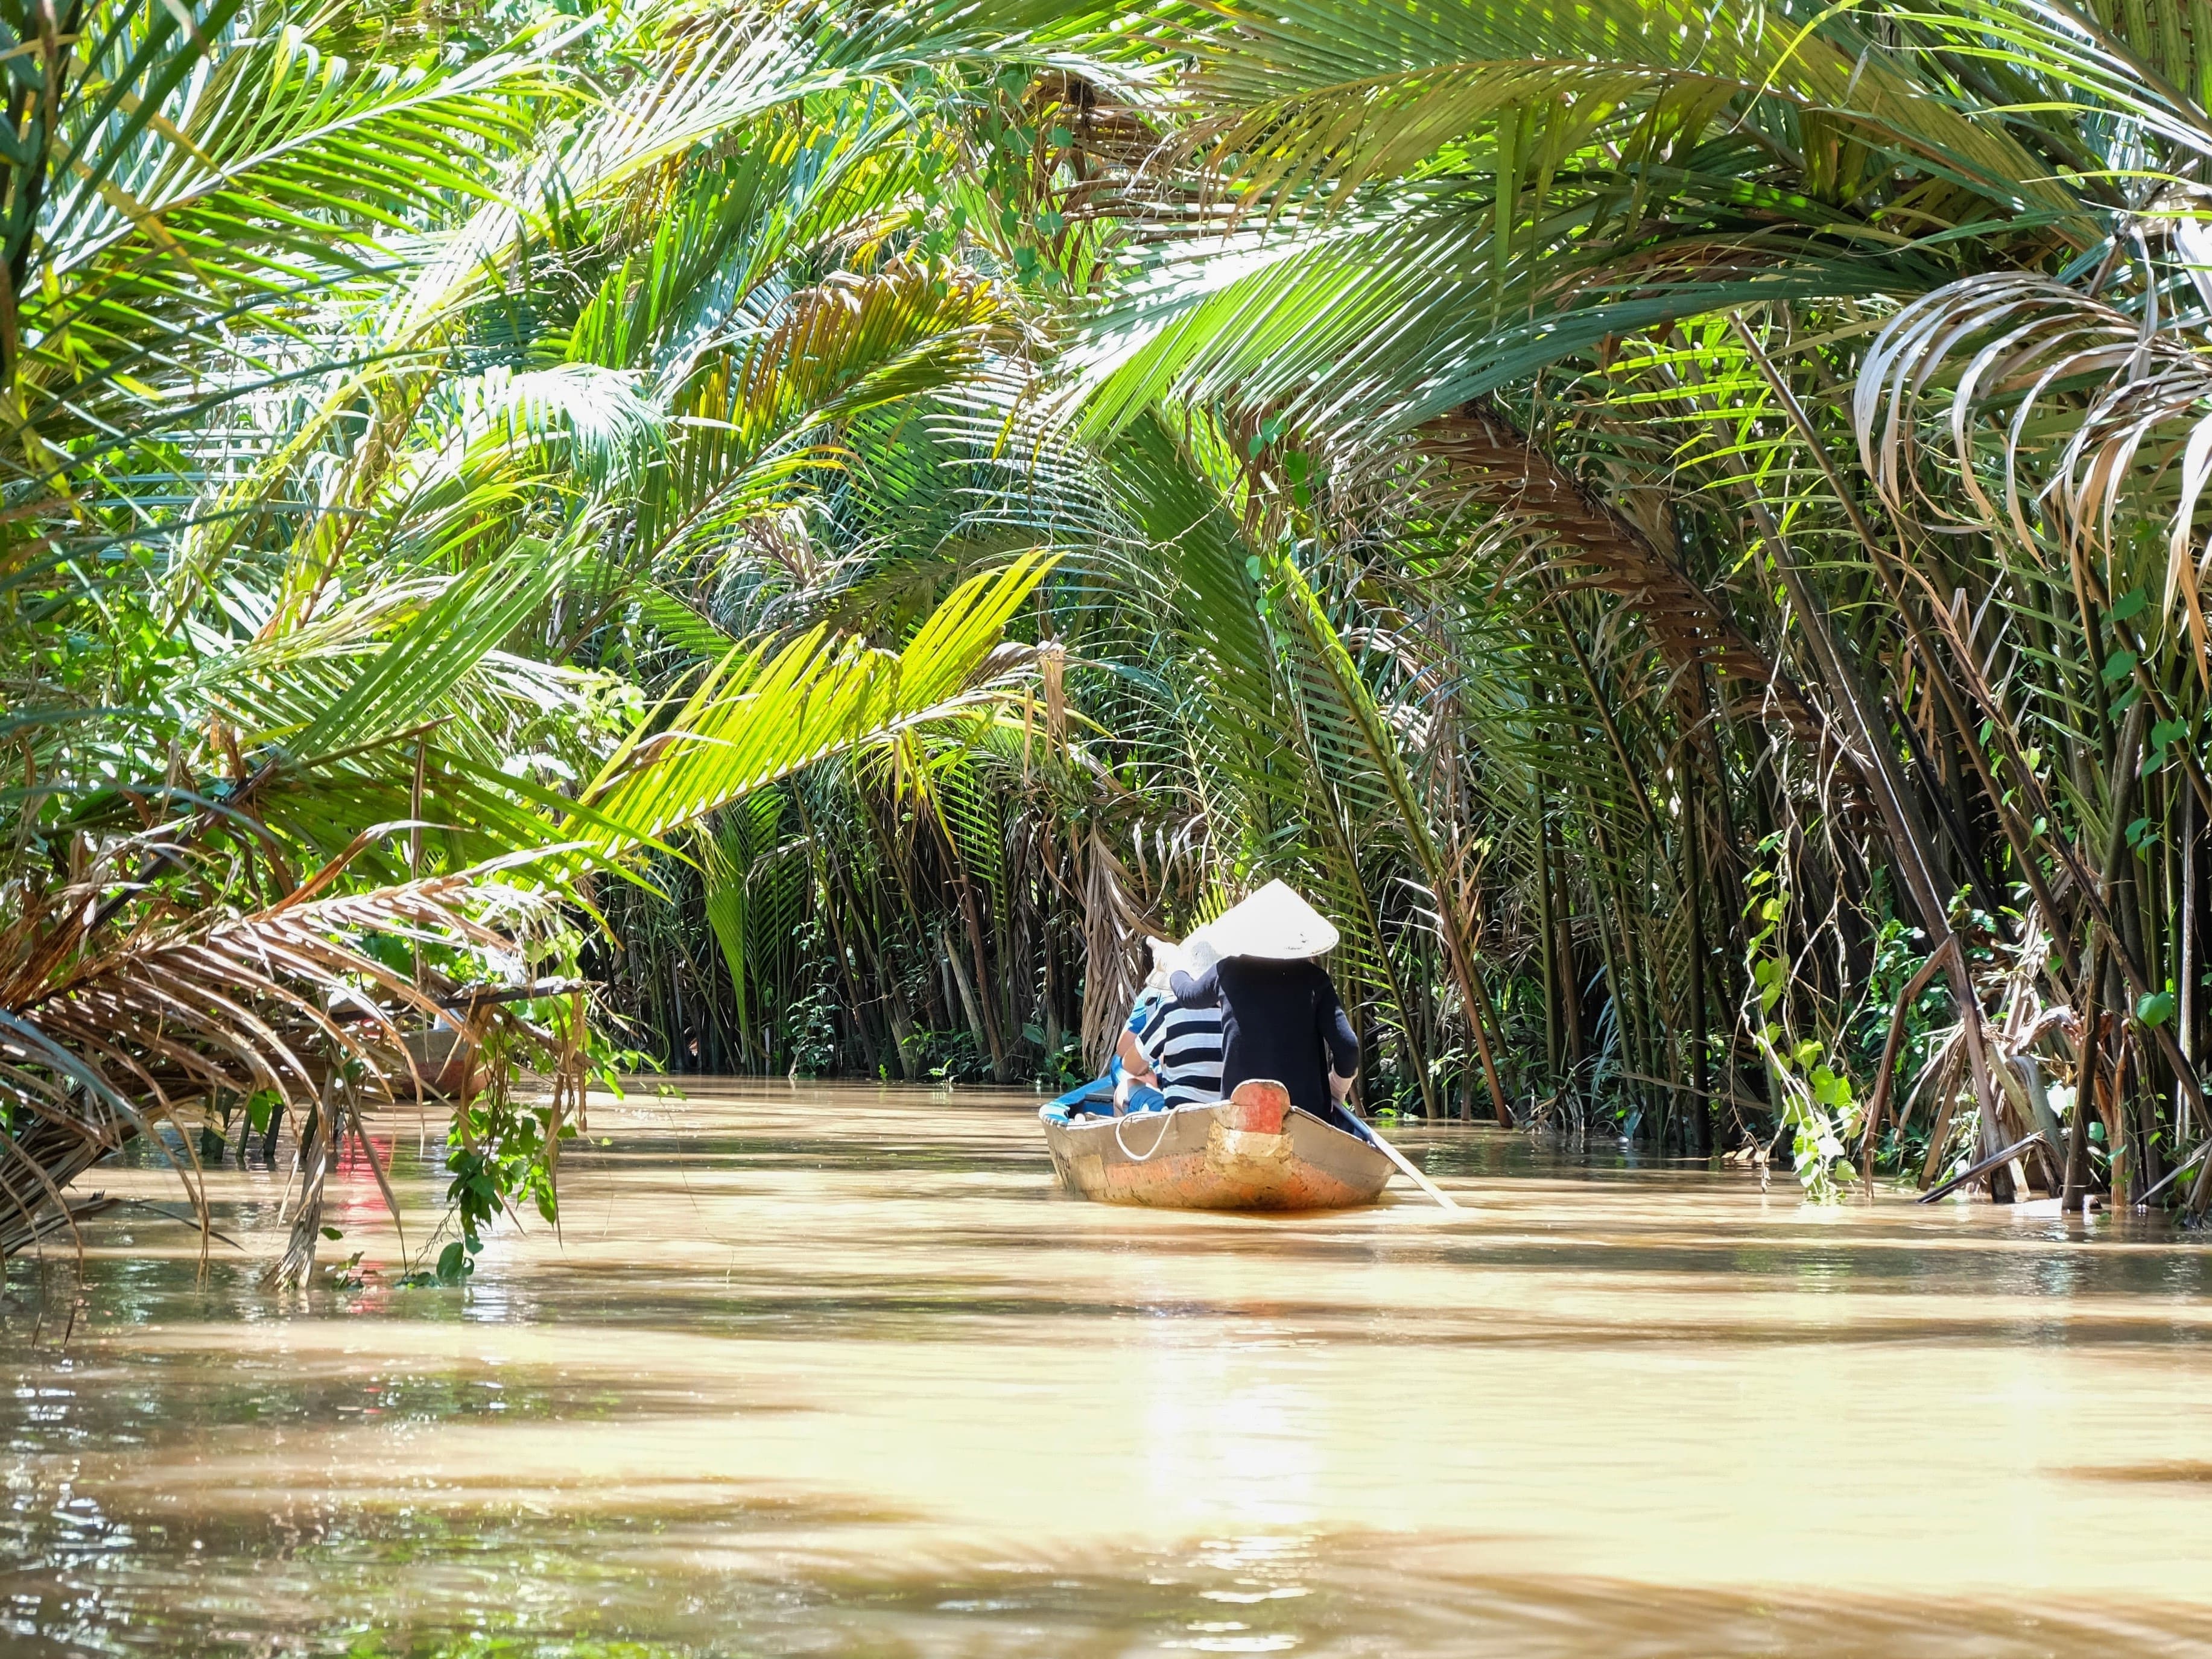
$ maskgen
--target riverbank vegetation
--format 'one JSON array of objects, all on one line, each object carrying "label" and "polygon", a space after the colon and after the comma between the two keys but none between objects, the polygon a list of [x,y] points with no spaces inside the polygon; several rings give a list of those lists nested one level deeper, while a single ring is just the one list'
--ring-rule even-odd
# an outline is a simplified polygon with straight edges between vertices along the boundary
[{"label": "riverbank vegetation", "polygon": [[108,4],[0,7],[14,34],[0,374],[9,429],[0,557],[9,779],[0,797],[0,1251],[65,1228],[68,1182],[155,1125],[180,1176],[275,1124],[299,1149],[292,1275],[312,1262],[320,1176],[366,1107],[443,1060],[432,1022],[483,1046],[488,1086],[453,1121],[454,1271],[499,1206],[553,1194],[585,1073],[638,1051],[672,1070],[1055,1081],[1094,1071],[1156,932],[1179,933],[1271,875],[1294,880],[1344,929],[1334,969],[1364,1027],[1364,1103],[1717,1155],[1779,1143],[1812,1189],[1976,1170],[1990,1192],[2207,1206],[2204,720],[2212,681],[2203,603],[2212,50],[2172,9],[2091,3],[1709,8],[1645,3],[1054,7]]}]

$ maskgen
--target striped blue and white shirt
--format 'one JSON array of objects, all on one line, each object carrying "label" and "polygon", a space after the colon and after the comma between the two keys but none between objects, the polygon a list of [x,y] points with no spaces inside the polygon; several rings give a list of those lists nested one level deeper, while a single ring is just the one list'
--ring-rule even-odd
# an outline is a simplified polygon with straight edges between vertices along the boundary
[{"label": "striped blue and white shirt", "polygon": [[1222,1017],[1220,1007],[1188,1007],[1170,996],[1131,1024],[1139,1045],[1159,1079],[1169,1108],[1220,1100],[1223,1057]]}]

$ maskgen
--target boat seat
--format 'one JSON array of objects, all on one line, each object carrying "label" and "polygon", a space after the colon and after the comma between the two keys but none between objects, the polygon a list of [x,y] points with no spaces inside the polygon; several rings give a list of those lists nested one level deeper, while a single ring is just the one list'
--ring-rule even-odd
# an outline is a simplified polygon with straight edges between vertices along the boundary
[{"label": "boat seat", "polygon": [[1239,1084],[1231,1094],[1223,1114],[1223,1120],[1242,1132],[1267,1134],[1281,1134],[1291,1102],[1288,1091],[1279,1081],[1269,1079],[1249,1079]]},{"label": "boat seat", "polygon": [[[1113,1097],[1114,1083],[1110,1078],[1101,1078],[1066,1093],[1050,1103],[1066,1120],[1090,1117],[1110,1118],[1122,1114],[1116,1112]],[[1127,1110],[1128,1115],[1165,1109],[1167,1103],[1164,1094],[1140,1085],[1132,1087]]]}]

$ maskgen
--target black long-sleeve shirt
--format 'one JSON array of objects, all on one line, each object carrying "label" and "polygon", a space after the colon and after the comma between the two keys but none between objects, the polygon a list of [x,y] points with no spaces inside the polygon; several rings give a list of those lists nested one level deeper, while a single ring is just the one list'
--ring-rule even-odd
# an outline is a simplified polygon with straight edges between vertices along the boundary
[{"label": "black long-sleeve shirt", "polygon": [[1195,978],[1178,972],[1171,980],[1172,993],[1187,1006],[1222,1008],[1222,1094],[1224,1098],[1242,1082],[1257,1078],[1275,1079],[1284,1085],[1294,1105],[1328,1120],[1336,1117],[1324,1067],[1344,1078],[1357,1074],[1359,1045],[1328,975],[1312,961],[1279,962],[1234,957],[1219,962]]}]

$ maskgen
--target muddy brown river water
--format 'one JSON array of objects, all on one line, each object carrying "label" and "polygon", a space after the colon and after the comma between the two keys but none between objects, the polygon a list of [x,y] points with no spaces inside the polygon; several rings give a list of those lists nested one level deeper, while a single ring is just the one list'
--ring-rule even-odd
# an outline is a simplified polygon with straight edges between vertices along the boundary
[{"label": "muddy brown river water", "polygon": [[[18,1270],[0,1336],[0,1654],[1103,1656],[1176,1653],[1527,1656],[2212,1654],[2212,1243],[2136,1221],[1966,1205],[1807,1206],[1747,1173],[1547,1152],[1494,1129],[1407,1128],[1401,1141],[1468,1209],[1449,1217],[1401,1188],[1371,1211],[1287,1219],[1157,1213],[1091,1206],[1054,1189],[1029,1095],[743,1085],[594,1101],[590,1144],[563,1165],[564,1225],[497,1237],[466,1290],[394,1288],[395,1247],[364,1170],[343,1182],[331,1218],[377,1271],[360,1293],[261,1294],[246,1257],[222,1246],[202,1281],[191,1233],[135,1205],[94,1223],[74,1335],[57,1348],[53,1316],[76,1293],[56,1269],[36,1346],[34,1281]],[[281,1177],[258,1170],[216,1177],[217,1224],[253,1251],[270,1251]],[[386,1123],[418,1243],[434,1192],[405,1115]],[[87,1184],[176,1207],[170,1178],[133,1168]]]}]

